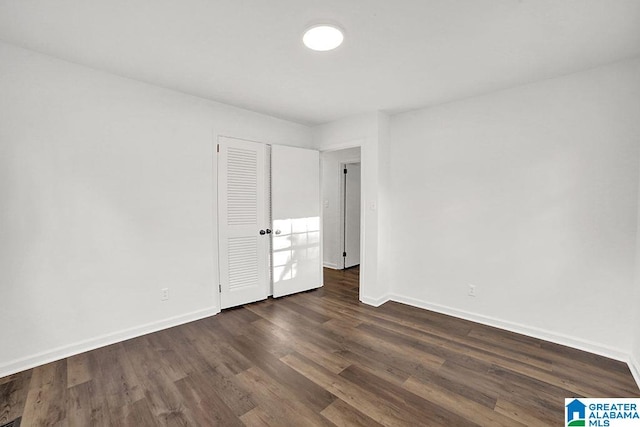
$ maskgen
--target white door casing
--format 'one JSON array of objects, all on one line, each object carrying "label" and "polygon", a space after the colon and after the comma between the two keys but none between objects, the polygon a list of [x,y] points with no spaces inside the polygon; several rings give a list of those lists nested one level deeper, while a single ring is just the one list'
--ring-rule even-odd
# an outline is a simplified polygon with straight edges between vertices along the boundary
[{"label": "white door casing", "polygon": [[220,136],[218,140],[218,227],[220,302],[222,309],[260,300],[267,298],[269,291],[269,236],[266,232],[268,225],[267,144]]},{"label": "white door casing", "polygon": [[320,160],[318,151],[292,147],[272,145],[271,150],[271,198],[273,226],[273,252],[272,256],[273,296],[278,297],[315,288],[322,286],[322,269],[320,215]]}]

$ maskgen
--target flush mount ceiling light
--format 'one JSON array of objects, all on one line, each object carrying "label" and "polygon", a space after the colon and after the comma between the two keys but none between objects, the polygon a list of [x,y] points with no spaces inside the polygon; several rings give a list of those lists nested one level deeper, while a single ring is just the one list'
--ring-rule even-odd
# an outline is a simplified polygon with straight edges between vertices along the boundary
[{"label": "flush mount ceiling light", "polygon": [[327,51],[332,50],[340,46],[343,41],[344,37],[342,30],[335,26],[330,24],[318,24],[320,25],[315,25],[307,29],[304,34],[303,39],[304,44],[310,49],[317,51]]}]

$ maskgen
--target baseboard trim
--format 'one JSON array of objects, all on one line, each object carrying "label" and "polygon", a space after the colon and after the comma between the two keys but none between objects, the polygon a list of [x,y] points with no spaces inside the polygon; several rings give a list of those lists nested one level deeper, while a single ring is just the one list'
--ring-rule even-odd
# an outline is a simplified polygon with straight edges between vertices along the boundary
[{"label": "baseboard trim", "polygon": [[[393,301],[490,326],[548,341],[607,357],[627,363],[636,382],[640,388],[640,364],[634,357],[614,348],[573,337],[498,319],[473,313],[396,294],[392,294],[376,298],[361,296],[360,301],[368,305],[377,307],[389,301]],[[81,353],[187,323],[215,315],[221,311],[215,309],[205,309],[120,331],[76,343],[16,360],[0,366],[0,378]]]},{"label": "baseboard trim", "polygon": [[339,269],[337,265],[337,264],[326,262],[324,262],[323,265],[323,267],[332,269],[337,270]]},{"label": "baseboard trim", "polygon": [[220,312],[218,309],[205,309],[169,318],[97,337],[61,347],[48,351],[29,356],[9,362],[0,366],[0,378],[55,361],[88,351],[134,338],[158,331],[212,316]]},{"label": "baseboard trim", "polygon": [[360,295],[360,300],[362,303],[376,307],[378,307],[386,302],[390,301],[390,295],[386,295],[378,298],[374,298]]},{"label": "baseboard trim", "polygon": [[627,362],[627,364],[635,381],[639,388],[640,388],[640,364],[633,355],[629,355]]},{"label": "baseboard trim", "polygon": [[390,300],[420,308],[490,326],[539,339],[585,351],[628,363],[629,355],[621,350],[575,337],[557,333],[539,328],[531,327],[516,323],[473,313],[419,300],[414,298],[396,294],[392,294]]}]

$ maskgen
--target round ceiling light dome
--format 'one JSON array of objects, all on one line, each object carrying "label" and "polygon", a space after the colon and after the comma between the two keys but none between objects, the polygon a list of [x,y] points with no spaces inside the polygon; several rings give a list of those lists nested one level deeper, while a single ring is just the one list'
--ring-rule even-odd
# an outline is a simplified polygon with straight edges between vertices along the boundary
[{"label": "round ceiling light dome", "polygon": [[342,44],[344,37],[342,30],[337,27],[337,26],[329,24],[319,24],[311,27],[306,30],[303,37],[303,43],[310,49],[317,51],[327,51],[335,49]]}]

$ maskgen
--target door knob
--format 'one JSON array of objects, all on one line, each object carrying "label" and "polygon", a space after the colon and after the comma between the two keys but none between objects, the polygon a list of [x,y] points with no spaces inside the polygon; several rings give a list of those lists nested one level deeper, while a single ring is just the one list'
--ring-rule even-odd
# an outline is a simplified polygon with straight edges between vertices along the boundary
[{"label": "door knob", "polygon": [[266,229],[266,234],[271,234],[272,232],[272,230],[270,229]]},{"label": "door knob", "polygon": [[275,232],[273,232],[277,235],[280,235],[281,234],[281,230],[275,230]]},{"label": "door knob", "polygon": [[261,235],[265,235],[266,234],[265,230],[260,230],[259,233]]}]

